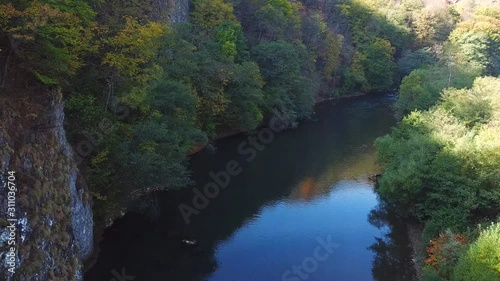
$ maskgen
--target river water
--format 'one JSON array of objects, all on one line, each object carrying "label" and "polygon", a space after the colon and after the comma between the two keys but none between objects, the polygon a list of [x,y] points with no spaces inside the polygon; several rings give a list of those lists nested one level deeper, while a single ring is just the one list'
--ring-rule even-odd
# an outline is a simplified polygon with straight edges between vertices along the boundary
[{"label": "river water", "polygon": [[[301,280],[322,281],[392,281],[413,280],[414,273],[411,261],[411,253],[404,223],[386,209],[374,191],[374,184],[368,179],[370,175],[378,172],[373,145],[375,139],[389,132],[396,121],[392,107],[395,96],[361,97],[325,102],[316,106],[314,115],[294,129],[267,135],[266,143],[259,142],[252,147],[250,136],[236,136],[216,142],[216,151],[203,151],[193,157],[190,163],[196,188],[202,191],[205,185],[214,181],[212,174],[227,170],[228,162],[238,174],[229,177],[229,184],[212,199],[198,201],[197,205],[208,205],[190,216],[187,224],[178,206],[192,206],[195,194],[192,189],[156,193],[136,204],[138,210],[129,212],[104,233],[97,262],[86,274],[85,280],[92,281],[128,280],[141,281],[172,280],[213,281],[297,281]],[[183,239],[196,240],[196,247],[181,243]],[[146,204],[155,208],[145,209]]]}]

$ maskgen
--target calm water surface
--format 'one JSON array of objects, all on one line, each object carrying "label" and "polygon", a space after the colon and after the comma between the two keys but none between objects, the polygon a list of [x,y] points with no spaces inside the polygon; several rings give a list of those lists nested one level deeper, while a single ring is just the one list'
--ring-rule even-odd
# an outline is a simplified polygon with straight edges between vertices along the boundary
[{"label": "calm water surface", "polygon": [[[88,281],[110,280],[123,270],[136,281],[176,280],[211,281],[279,281],[284,280],[393,281],[412,280],[413,276],[405,225],[384,209],[367,176],[378,171],[372,145],[376,138],[387,133],[396,122],[392,108],[394,97],[363,97],[319,104],[312,119],[304,122],[295,130],[276,133],[273,139],[249,161],[251,153],[238,154],[238,147],[249,148],[247,135],[218,141],[216,151],[203,151],[190,160],[196,186],[202,191],[204,185],[212,181],[210,173],[224,170],[228,162],[234,160],[242,167],[242,173],[230,179],[230,184],[197,215],[190,216],[191,222],[186,225],[177,207],[181,202],[192,206],[193,191],[189,189],[176,192],[162,192],[151,196],[146,201],[156,206],[152,211],[131,211],[105,232],[97,264],[85,274]],[[196,239],[198,247],[187,248],[180,243],[181,239]],[[328,252],[322,247],[328,240],[336,246]],[[314,258],[316,252],[321,254],[321,259]]]}]

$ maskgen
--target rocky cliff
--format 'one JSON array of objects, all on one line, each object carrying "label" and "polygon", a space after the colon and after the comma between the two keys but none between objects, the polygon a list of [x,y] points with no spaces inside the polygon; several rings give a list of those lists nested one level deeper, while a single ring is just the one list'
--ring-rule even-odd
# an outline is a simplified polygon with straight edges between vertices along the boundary
[{"label": "rocky cliff", "polygon": [[153,0],[152,6],[156,9],[154,9],[153,19],[157,20],[168,21],[171,23],[179,23],[188,21],[189,16],[190,0]]},{"label": "rocky cliff", "polygon": [[82,261],[91,253],[93,246],[93,224],[91,204],[84,182],[73,159],[72,150],[67,141],[63,125],[64,117],[62,95],[57,89],[26,89],[18,88],[18,92],[8,91],[0,96],[1,103],[0,116],[0,198],[0,215],[2,226],[0,237],[1,265],[0,274],[8,280],[82,280]]}]

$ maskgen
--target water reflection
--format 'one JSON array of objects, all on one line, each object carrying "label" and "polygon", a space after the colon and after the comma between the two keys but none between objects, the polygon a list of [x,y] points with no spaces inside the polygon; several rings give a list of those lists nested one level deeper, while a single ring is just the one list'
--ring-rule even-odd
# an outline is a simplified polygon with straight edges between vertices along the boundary
[{"label": "water reflection", "polygon": [[343,158],[323,169],[320,174],[311,175],[306,177],[292,188],[289,199],[294,200],[311,201],[320,196],[326,194],[331,191],[331,184],[343,180],[367,180],[370,174],[379,173],[379,168],[376,164],[373,148],[365,145],[351,152],[352,153],[343,157]]},{"label": "water reflection", "polygon": [[[262,208],[254,218],[217,245],[215,255],[218,266],[217,270],[205,280],[214,281],[236,280],[241,281],[268,280],[281,280],[284,273],[295,268],[287,281],[307,275],[307,280],[313,281],[332,280],[372,280],[371,264],[374,255],[367,249],[381,231],[368,223],[366,219],[368,213],[378,203],[372,184],[365,181],[344,180],[331,185],[329,193],[310,201],[279,201]],[[306,271],[307,264],[303,262],[311,259],[320,239],[333,243],[330,255],[316,264],[312,263],[313,270]]]},{"label": "water reflection", "polygon": [[405,222],[396,216],[396,212],[391,212],[388,207],[384,202],[380,202],[375,209],[370,212],[369,219],[370,223],[380,229],[383,228],[389,229],[389,231],[383,235],[376,238],[376,242],[368,248],[375,253],[375,257],[373,263],[372,271],[374,279],[379,281],[394,280],[416,280],[415,271],[411,259],[411,251]]},{"label": "water reflection", "polygon": [[[134,281],[169,280],[218,281],[239,280],[281,280],[281,274],[295,264],[302,262],[317,246],[317,238],[331,234],[341,246],[308,280],[360,280],[401,281],[400,276],[407,276],[403,267],[407,257],[399,264],[385,256],[404,257],[404,251],[398,253],[399,242],[406,247],[402,237],[406,237],[404,231],[389,232],[390,224],[371,225],[367,220],[368,213],[379,203],[367,176],[377,171],[372,144],[375,138],[386,133],[395,122],[391,107],[392,99],[368,97],[342,101],[335,105],[325,103],[317,107],[315,120],[302,123],[296,130],[282,132],[249,163],[245,156],[237,153],[239,144],[247,138],[241,136],[223,140],[217,144],[218,150],[214,153],[203,151],[192,158],[191,167],[197,188],[202,189],[205,184],[212,181],[209,173],[223,170],[228,161],[238,161],[244,172],[230,179],[230,184],[198,215],[192,216],[191,223],[186,226],[177,206],[181,203],[192,205],[193,193],[190,189],[158,193],[160,211],[159,220],[152,221],[140,214],[129,213],[105,233],[98,262],[86,276],[87,281],[110,281],[111,270],[126,267],[129,274],[136,276]],[[183,239],[197,239],[197,249],[186,248],[179,242]]]}]

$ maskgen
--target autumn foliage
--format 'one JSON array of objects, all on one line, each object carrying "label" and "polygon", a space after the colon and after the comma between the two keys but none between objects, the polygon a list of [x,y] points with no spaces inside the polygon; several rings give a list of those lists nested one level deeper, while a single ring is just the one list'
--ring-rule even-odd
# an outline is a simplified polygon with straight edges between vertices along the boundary
[{"label": "autumn foliage", "polygon": [[469,240],[468,237],[462,234],[455,234],[450,231],[446,231],[446,232],[439,235],[439,237],[431,240],[428,247],[426,247],[426,251],[428,255],[428,257],[425,261],[426,264],[432,266],[442,277],[443,275],[448,276],[451,272],[452,266],[455,264],[461,253],[468,244]]}]

